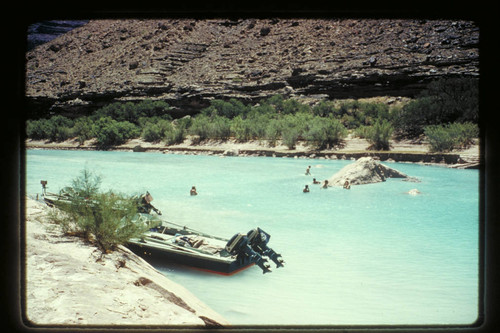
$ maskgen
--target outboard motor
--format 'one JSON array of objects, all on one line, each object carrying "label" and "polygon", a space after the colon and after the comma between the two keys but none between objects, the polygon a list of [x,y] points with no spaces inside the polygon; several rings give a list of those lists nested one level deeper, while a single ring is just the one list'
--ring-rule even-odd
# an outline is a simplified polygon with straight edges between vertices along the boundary
[{"label": "outboard motor", "polygon": [[236,255],[239,260],[244,260],[245,256],[249,258],[251,262],[255,262],[263,271],[264,274],[271,271],[270,266],[266,259],[262,258],[262,256],[251,248],[248,243],[248,237],[240,233],[238,233],[231,238],[226,245],[225,250],[231,254]]},{"label": "outboard motor", "polygon": [[271,236],[260,228],[250,230],[247,234],[249,244],[254,251],[268,257],[275,262],[278,268],[283,267],[284,261],[280,254],[277,253],[272,249],[267,246]]}]

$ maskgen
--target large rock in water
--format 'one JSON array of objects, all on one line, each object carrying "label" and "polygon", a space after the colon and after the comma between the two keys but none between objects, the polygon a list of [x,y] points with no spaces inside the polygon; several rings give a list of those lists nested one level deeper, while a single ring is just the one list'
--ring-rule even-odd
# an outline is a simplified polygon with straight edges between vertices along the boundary
[{"label": "large rock in water", "polygon": [[361,157],[356,162],[346,166],[331,177],[328,181],[328,186],[343,186],[346,180],[352,185],[356,185],[382,182],[389,178],[408,178],[407,175],[394,169],[381,164],[370,157]]}]

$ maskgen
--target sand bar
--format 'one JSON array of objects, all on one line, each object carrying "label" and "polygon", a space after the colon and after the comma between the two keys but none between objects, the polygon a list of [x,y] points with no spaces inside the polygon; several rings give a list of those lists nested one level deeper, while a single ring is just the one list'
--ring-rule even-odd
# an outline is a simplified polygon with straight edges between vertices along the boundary
[{"label": "sand bar", "polygon": [[66,325],[74,326],[87,325],[107,326],[112,325],[143,325],[168,326],[185,325],[193,327],[209,327],[228,326],[229,322],[202,302],[182,286],[173,282],[142,259],[123,247],[111,253],[104,255],[95,247],[76,237],[62,235],[58,226],[47,222],[46,215],[50,208],[41,202],[26,198],[26,263],[25,270],[26,292],[25,297],[27,325],[32,327]]}]

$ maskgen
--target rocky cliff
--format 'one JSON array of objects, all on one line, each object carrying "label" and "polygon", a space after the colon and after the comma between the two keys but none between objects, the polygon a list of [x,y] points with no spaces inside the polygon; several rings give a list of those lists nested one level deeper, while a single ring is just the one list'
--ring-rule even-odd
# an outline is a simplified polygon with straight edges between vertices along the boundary
[{"label": "rocky cliff", "polygon": [[196,112],[214,98],[225,99],[235,97],[248,103],[276,94],[282,94],[287,97],[308,98],[313,101],[322,98],[356,98],[376,96],[414,96],[431,80],[444,77],[479,75],[479,28],[474,22],[466,21],[367,19],[242,19],[236,20],[214,19],[198,20],[192,19],[94,20],[26,53],[26,94],[30,114],[47,111],[69,113],[89,111],[104,104],[120,100],[134,101],[149,98],[166,100],[181,114]]},{"label": "rocky cliff", "polygon": [[71,30],[85,24],[89,21],[83,20],[73,20],[69,21],[61,20],[51,20],[49,21],[43,21],[37,22],[28,26],[27,37],[27,49],[30,50],[39,45],[46,43]]}]

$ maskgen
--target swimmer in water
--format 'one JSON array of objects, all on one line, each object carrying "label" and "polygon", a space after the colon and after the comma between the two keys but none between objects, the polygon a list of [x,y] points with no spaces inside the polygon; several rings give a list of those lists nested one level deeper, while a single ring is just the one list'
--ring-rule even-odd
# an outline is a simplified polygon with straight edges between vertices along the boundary
[{"label": "swimmer in water", "polygon": [[307,166],[309,167],[306,169],[305,175],[311,175],[310,170],[311,166]]},{"label": "swimmer in water", "polygon": [[310,192],[308,185],[305,185],[305,188],[303,189],[303,193],[307,193]]},{"label": "swimmer in water", "polygon": [[313,184],[320,184],[320,182],[315,179],[317,178],[313,178]]},{"label": "swimmer in water", "polygon": [[190,195],[193,196],[197,195],[198,194],[195,186],[192,186],[191,190],[190,191]]},{"label": "swimmer in water", "polygon": [[351,186],[350,185],[348,180],[346,180],[343,186],[344,189],[350,189]]},{"label": "swimmer in water", "polygon": [[325,180],[324,183],[321,188],[323,189],[327,189],[328,187],[328,180]]}]

